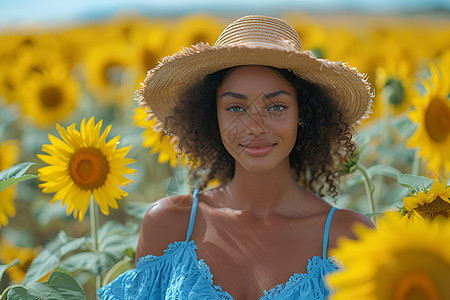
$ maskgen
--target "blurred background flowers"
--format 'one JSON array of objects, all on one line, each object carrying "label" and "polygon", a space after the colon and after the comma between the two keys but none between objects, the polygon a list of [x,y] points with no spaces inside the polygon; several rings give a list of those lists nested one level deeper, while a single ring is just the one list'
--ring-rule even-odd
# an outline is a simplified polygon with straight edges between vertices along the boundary
[{"label": "blurred background flowers", "polygon": [[[102,1],[95,2],[17,1],[1,2],[0,8],[0,172],[23,161],[36,163],[27,172],[41,175],[40,180],[31,180],[8,187],[0,192],[0,265],[6,265],[18,257],[21,263],[8,269],[0,284],[0,292],[13,283],[21,283],[33,259],[52,241],[54,246],[77,245],[58,256],[62,263],[47,266],[40,271],[44,276],[57,267],[74,275],[88,299],[95,299],[95,278],[104,274],[123,259],[123,265],[128,266],[134,250],[138,230],[143,214],[153,201],[169,194],[190,192],[190,181],[184,156],[177,157],[176,138],[169,137],[160,138],[160,129],[153,120],[146,121],[147,114],[133,99],[134,91],[139,88],[147,73],[161,58],[201,41],[213,44],[222,30],[230,21],[247,14],[266,14],[285,19],[299,32],[304,50],[311,50],[317,57],[343,61],[367,74],[375,94],[372,117],[355,127],[358,133],[355,137],[363,151],[345,165],[349,174],[344,178],[336,206],[354,209],[375,217],[388,210],[401,208],[407,216],[418,216],[424,205],[440,199],[440,219],[449,217],[447,179],[450,173],[450,4],[446,1],[276,1],[276,5],[267,1],[250,2],[234,1],[220,4],[196,0],[188,5],[180,1],[153,3],[146,1]],[[83,218],[88,204],[79,187],[69,201],[52,196],[66,194],[53,180],[61,174],[62,163],[71,155],[67,144],[80,148],[84,142],[79,136],[83,130],[92,144],[99,139],[101,132],[108,131],[99,141],[106,144],[103,154],[115,167],[105,169],[109,179],[108,187],[96,193],[103,212],[109,212],[108,216],[100,215],[100,249],[111,248],[116,237],[107,234],[111,229],[122,234],[120,241],[125,244],[104,256],[95,258],[94,269],[87,264],[82,268],[77,268],[75,259],[65,259],[68,254],[88,255],[80,239],[90,235],[89,221]],[[436,180],[439,184],[413,188],[397,181],[401,174],[417,175]],[[114,137],[120,135],[120,147],[116,149],[119,138],[106,138],[109,132]],[[92,117],[102,121],[96,124],[86,122]],[[34,274],[35,281],[48,279]],[[67,177],[65,182],[76,181],[73,177]]]}]

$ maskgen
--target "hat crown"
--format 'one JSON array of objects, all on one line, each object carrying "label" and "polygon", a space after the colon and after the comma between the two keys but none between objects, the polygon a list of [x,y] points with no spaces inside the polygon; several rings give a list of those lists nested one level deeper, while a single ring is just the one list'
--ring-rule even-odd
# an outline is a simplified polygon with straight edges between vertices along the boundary
[{"label": "hat crown", "polygon": [[215,45],[237,45],[241,44],[247,46],[278,48],[283,48],[292,51],[302,51],[302,45],[299,36],[293,27],[285,21],[277,18],[266,16],[251,15],[240,18],[227,26],[217,39]]}]

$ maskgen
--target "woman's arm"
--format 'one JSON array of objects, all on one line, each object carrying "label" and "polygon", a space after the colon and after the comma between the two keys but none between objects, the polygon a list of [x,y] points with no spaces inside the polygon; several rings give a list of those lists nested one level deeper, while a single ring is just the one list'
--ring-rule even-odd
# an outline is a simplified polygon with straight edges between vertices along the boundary
[{"label": "woman's arm", "polygon": [[337,246],[336,243],[341,237],[347,237],[351,239],[357,240],[358,239],[354,231],[354,226],[358,223],[362,224],[370,228],[375,228],[375,226],[369,218],[365,215],[356,211],[347,209],[339,209],[335,211],[331,224],[329,235],[329,247],[334,248]]},{"label": "woman's arm", "polygon": [[175,195],[160,199],[151,206],[144,217],[141,227],[138,245],[136,250],[135,263],[139,262],[139,258],[151,254],[157,256],[163,255],[165,249],[167,249],[168,245],[175,241],[182,241],[186,239],[186,234],[189,222],[190,210],[192,203],[192,196],[188,195]]}]

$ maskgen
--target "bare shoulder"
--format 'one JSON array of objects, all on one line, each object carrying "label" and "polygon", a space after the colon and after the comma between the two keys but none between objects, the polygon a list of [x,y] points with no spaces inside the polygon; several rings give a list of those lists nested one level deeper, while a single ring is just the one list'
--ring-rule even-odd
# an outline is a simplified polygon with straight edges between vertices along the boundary
[{"label": "bare shoulder", "polygon": [[144,217],[141,227],[138,246],[136,252],[136,262],[141,257],[151,254],[157,256],[161,256],[170,244],[175,241],[181,241],[185,240],[189,221],[190,212],[192,204],[192,195],[172,195],[161,199],[155,202],[148,210]]},{"label": "bare shoulder", "polygon": [[359,212],[353,210],[347,209],[337,209],[334,214],[332,220],[330,228],[330,234],[329,239],[331,247],[336,247],[336,242],[339,238],[344,236],[356,240],[357,238],[353,230],[355,225],[358,223],[362,224],[370,228],[375,228],[373,222],[365,215]]}]

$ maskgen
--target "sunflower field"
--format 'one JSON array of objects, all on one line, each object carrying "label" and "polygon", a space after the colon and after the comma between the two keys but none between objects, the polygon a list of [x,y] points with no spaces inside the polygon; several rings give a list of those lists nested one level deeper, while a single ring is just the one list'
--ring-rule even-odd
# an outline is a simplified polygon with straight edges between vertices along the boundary
[{"label": "sunflower field", "polygon": [[[0,200],[0,299],[96,299],[96,290],[134,266],[134,255],[143,216],[154,201],[167,195],[189,193],[194,182],[190,177],[185,157],[178,154],[176,137],[161,136],[161,129],[134,100],[134,92],[140,88],[148,70],[156,66],[160,59],[201,41],[213,44],[226,25],[236,18],[203,14],[193,14],[177,18],[124,17],[57,28],[46,27],[0,31]],[[450,20],[446,15],[436,17],[402,16],[313,15],[291,13],[278,16],[292,25],[298,32],[305,50],[311,50],[316,57],[345,62],[366,74],[375,96],[371,117],[355,127],[358,153],[341,163],[345,172],[337,199],[328,199],[337,207],[357,210],[373,218],[378,230],[356,227],[359,241],[343,240],[334,252],[347,268],[330,275],[327,282],[336,289],[335,299],[449,299],[450,256],[446,246],[450,245]]]}]

